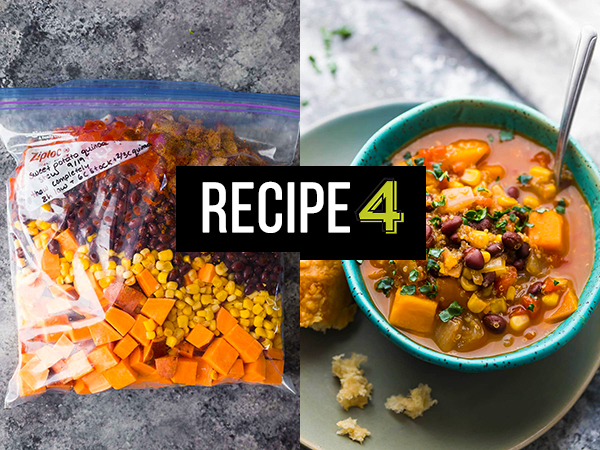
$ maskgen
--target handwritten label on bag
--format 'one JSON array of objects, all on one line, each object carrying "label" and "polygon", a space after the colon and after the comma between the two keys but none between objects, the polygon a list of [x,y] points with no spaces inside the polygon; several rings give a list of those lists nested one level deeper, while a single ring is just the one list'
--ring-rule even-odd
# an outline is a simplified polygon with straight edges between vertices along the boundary
[{"label": "handwritten label on bag", "polygon": [[20,182],[22,187],[17,192],[18,202],[29,210],[34,210],[53,199],[63,197],[65,193],[86,180],[123,162],[146,152],[151,145],[144,141],[100,141],[96,142],[70,142],[45,146],[38,149],[29,149],[24,166],[20,173]]}]

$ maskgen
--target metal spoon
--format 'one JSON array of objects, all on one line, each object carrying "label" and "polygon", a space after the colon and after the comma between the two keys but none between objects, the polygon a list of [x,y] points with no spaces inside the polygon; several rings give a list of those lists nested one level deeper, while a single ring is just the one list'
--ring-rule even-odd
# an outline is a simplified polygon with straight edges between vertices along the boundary
[{"label": "metal spoon", "polygon": [[597,38],[597,32],[591,27],[586,25],[581,29],[577,45],[569,82],[568,89],[561,119],[555,155],[554,167],[555,183],[557,187],[560,185],[562,166],[564,155],[568,144],[569,134],[575,112],[582,88],[593,54]]}]

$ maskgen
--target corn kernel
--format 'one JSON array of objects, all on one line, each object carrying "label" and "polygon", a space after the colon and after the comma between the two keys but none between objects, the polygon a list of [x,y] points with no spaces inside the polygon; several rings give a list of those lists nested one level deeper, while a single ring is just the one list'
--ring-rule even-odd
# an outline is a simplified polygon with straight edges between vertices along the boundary
[{"label": "corn kernel", "polygon": [[215,295],[216,299],[220,302],[222,302],[226,300],[228,294],[227,293],[225,290],[221,290]]},{"label": "corn kernel", "polygon": [[518,204],[517,200],[511,197],[505,196],[500,196],[497,200],[498,205],[504,208],[515,206]]},{"label": "corn kernel", "polygon": [[214,318],[214,312],[210,309],[206,309],[206,320],[210,321],[211,320]]},{"label": "corn kernel", "polygon": [[213,286],[217,287],[221,287],[223,285],[223,281],[219,276],[215,276],[212,282]]},{"label": "corn kernel", "polygon": [[183,313],[188,316],[191,316],[193,311],[191,307],[191,306],[187,305],[183,310]]},{"label": "corn kernel", "polygon": [[466,169],[464,172],[462,178],[461,176],[461,181],[466,184],[470,186],[475,186],[482,182],[482,175],[480,171],[475,169]]},{"label": "corn kernel", "polygon": [[139,275],[144,269],[143,265],[140,263],[136,263],[131,268],[131,270],[135,275]]},{"label": "corn kernel", "polygon": [[264,319],[262,317],[257,316],[254,318],[253,325],[257,328],[262,327]]},{"label": "corn kernel", "polygon": [[177,339],[181,339],[185,334],[185,333],[184,329],[180,328],[176,328],[174,332],[174,335]]},{"label": "corn kernel", "polygon": [[173,252],[171,249],[167,249],[158,253],[158,259],[161,261],[171,261],[173,258]]},{"label": "corn kernel", "polygon": [[156,332],[154,331],[150,331],[146,332],[146,337],[149,339],[155,339],[156,337]]},{"label": "corn kernel", "polygon": [[490,253],[486,251],[481,251],[482,255],[483,255],[484,261],[486,264],[490,261],[491,257]]},{"label": "corn kernel", "polygon": [[525,314],[520,314],[514,316],[509,319],[509,324],[511,328],[515,331],[521,331],[523,330],[529,325],[530,321],[529,316]]},{"label": "corn kernel", "polygon": [[160,272],[157,277],[157,281],[161,284],[163,284],[167,283],[168,274],[165,272]]},{"label": "corn kernel", "polygon": [[266,319],[263,323],[263,327],[269,330],[272,330],[274,327],[273,323],[271,321],[267,320]]},{"label": "corn kernel", "polygon": [[145,321],[144,320],[143,324],[146,330],[149,331],[153,331],[155,330],[157,326],[156,321],[155,323],[153,319],[149,319]]},{"label": "corn kernel", "polygon": [[507,300],[512,301],[514,300],[516,293],[516,289],[513,287],[515,286],[511,286],[507,289],[506,296]]},{"label": "corn kernel", "polygon": [[121,264],[125,269],[129,269],[130,268],[132,264],[130,259],[126,258],[122,258],[124,259],[121,259]]},{"label": "corn kernel", "polygon": [[125,280],[125,284],[128,286],[133,286],[136,282],[136,281],[135,277],[131,276],[133,277],[128,278]]},{"label": "corn kernel", "polygon": [[260,314],[258,313],[262,312],[263,308],[261,305],[257,304],[253,306],[252,311],[255,314]]},{"label": "corn kernel", "polygon": [[266,330],[267,339],[272,340],[275,336],[275,332],[271,330]]},{"label": "corn kernel", "polygon": [[532,196],[526,196],[523,200],[523,205],[533,209],[534,208],[536,208],[540,206],[540,202],[539,201],[536,197]]},{"label": "corn kernel", "polygon": [[542,196],[546,199],[550,199],[556,196],[557,190],[556,186],[553,184],[547,184],[543,186],[542,191]]},{"label": "corn kernel", "polygon": [[558,293],[554,292],[551,293],[543,296],[542,297],[542,301],[547,307],[551,308],[555,307],[558,303],[559,301],[559,297]]},{"label": "corn kernel", "polygon": [[244,299],[242,304],[243,306],[243,308],[250,310],[253,308],[254,304],[250,299]]},{"label": "corn kernel", "polygon": [[488,305],[487,303],[480,298],[479,297],[475,292],[469,299],[467,303],[467,306],[472,313],[478,314],[482,312]]},{"label": "corn kernel", "polygon": [[173,336],[173,330],[169,328],[164,328],[163,333],[165,336],[170,337],[168,336]]},{"label": "corn kernel", "polygon": [[211,331],[215,331],[216,329],[216,320],[212,320],[210,323],[209,328]]},{"label": "corn kernel", "polygon": [[174,294],[175,294],[174,290],[168,289],[165,292],[165,297],[168,298],[174,298]]},{"label": "corn kernel", "polygon": [[250,317],[250,311],[249,311],[245,309],[240,311],[240,317],[246,319]]},{"label": "corn kernel", "polygon": [[188,294],[193,294],[191,295],[198,294],[200,291],[200,286],[197,284],[194,283],[187,286],[186,285],[186,290]]},{"label": "corn kernel", "polygon": [[110,284],[112,280],[111,279],[111,278],[106,277],[108,278],[104,278],[98,281],[99,286],[103,289],[107,288]]},{"label": "corn kernel", "polygon": [[168,346],[172,348],[176,346],[178,342],[178,339],[174,336],[168,336],[166,340],[167,347]]},{"label": "corn kernel", "polygon": [[535,166],[530,169],[529,173],[534,177],[539,178],[541,182],[547,182],[551,180],[553,175],[552,171],[546,168],[538,166]]}]

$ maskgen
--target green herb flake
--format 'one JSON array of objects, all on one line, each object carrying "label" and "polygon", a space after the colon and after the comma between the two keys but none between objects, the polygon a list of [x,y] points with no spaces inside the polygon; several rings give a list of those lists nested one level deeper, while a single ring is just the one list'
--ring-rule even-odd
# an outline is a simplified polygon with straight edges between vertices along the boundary
[{"label": "green herb flake", "polygon": [[309,57],[309,61],[310,61],[313,68],[318,74],[321,74],[322,72],[317,65],[316,59],[314,56],[310,55]]},{"label": "green herb flake", "polygon": [[517,179],[520,184],[525,185],[529,183],[529,182],[533,177],[530,175],[526,174],[522,174],[517,177]]},{"label": "green herb flake", "polygon": [[478,192],[485,192],[489,193],[489,190],[481,186],[480,185],[477,189]]},{"label": "green herb flake", "polygon": [[428,282],[422,286],[418,289],[420,293],[421,293],[431,298],[435,297],[437,293],[437,285]]},{"label": "green herb flake", "polygon": [[411,159],[412,157],[410,152],[407,152],[403,154],[403,158],[404,160]]},{"label": "green herb flake", "polygon": [[487,208],[483,208],[481,209],[476,210],[478,211],[472,210],[467,211],[464,215],[464,217],[470,221],[472,221],[479,222],[485,218],[487,214]]},{"label": "green herb flake", "polygon": [[442,171],[441,167],[442,163],[432,163],[432,166],[433,170],[426,170],[426,172],[431,173],[438,181],[442,181],[445,177],[448,181],[449,179],[449,175],[447,171]]},{"label": "green herb flake", "polygon": [[555,286],[559,284],[559,281],[555,280],[553,280],[554,287]]},{"label": "green herb flake", "polygon": [[376,45],[372,47],[371,50],[373,52],[377,52],[378,50],[378,46]]},{"label": "green herb flake", "polygon": [[442,221],[440,217],[439,216],[435,216],[431,218],[430,217],[429,221],[431,225],[437,228],[439,228],[441,225]]},{"label": "green herb flake", "polygon": [[527,310],[532,311],[534,311],[535,307],[533,303],[530,303],[527,308]]},{"label": "green herb flake", "polygon": [[439,317],[442,322],[447,322],[452,318],[460,316],[464,309],[459,305],[457,301],[453,301],[448,307],[447,309],[440,312]]},{"label": "green herb flake", "polygon": [[418,281],[417,280],[419,276],[419,272],[417,269],[413,269],[409,274],[409,280],[412,282]]},{"label": "green herb flake", "polygon": [[415,165],[418,166],[423,166],[424,164],[424,159],[426,158],[422,157],[424,158],[415,158],[414,161]]},{"label": "green herb flake", "polygon": [[416,292],[416,286],[414,285],[403,285],[400,291],[400,294],[403,295],[414,295]]},{"label": "green herb flake", "polygon": [[309,100],[305,100],[301,102],[301,106],[304,107],[308,106],[309,104]]},{"label": "green herb flake", "polygon": [[488,139],[490,143],[493,143],[494,142],[494,138],[492,134],[488,134],[487,139]]},{"label": "green herb flake", "polygon": [[426,268],[427,272],[432,271],[432,270],[435,271],[439,272],[440,268],[439,264],[435,261],[431,259],[427,259],[427,263]]},{"label": "green herb flake", "polygon": [[501,130],[499,133],[499,141],[502,142],[508,141],[514,139],[514,132],[511,130]]},{"label": "green herb flake", "polygon": [[540,208],[534,211],[538,213],[540,214],[544,214],[542,213],[546,212],[550,210],[547,208]]},{"label": "green herb flake", "polygon": [[334,77],[337,71],[337,65],[335,62],[331,62],[329,63],[328,64],[328,68]]},{"label": "green herb flake", "polygon": [[567,205],[565,200],[564,199],[560,199],[557,203],[557,205],[555,208],[556,212],[562,215],[565,214]]},{"label": "green herb flake", "polygon": [[331,34],[334,35],[338,35],[344,40],[345,40],[351,37],[353,33],[351,29],[348,27],[344,26],[339,28],[332,31]]},{"label": "green herb flake", "polygon": [[441,249],[433,248],[435,249],[430,249],[428,255],[436,259],[440,257],[444,250],[445,249]]},{"label": "green herb flake", "polygon": [[376,290],[381,291],[386,295],[388,295],[393,287],[394,287],[394,279],[392,278],[383,278],[377,282],[375,286]]},{"label": "green herb flake", "polygon": [[446,203],[446,196],[444,195],[442,195],[439,201],[432,201],[432,206],[435,208],[442,206],[444,206]]},{"label": "green herb flake", "polygon": [[355,260],[360,266],[364,261],[365,260]]}]

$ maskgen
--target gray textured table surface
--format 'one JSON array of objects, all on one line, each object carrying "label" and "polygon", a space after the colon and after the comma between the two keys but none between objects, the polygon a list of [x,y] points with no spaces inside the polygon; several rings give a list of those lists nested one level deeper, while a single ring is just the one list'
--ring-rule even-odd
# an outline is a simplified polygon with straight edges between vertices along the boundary
[{"label": "gray textured table surface", "polygon": [[[301,23],[301,98],[305,105],[302,110],[301,128],[305,129],[328,115],[341,112],[350,108],[388,99],[424,100],[448,96],[477,95],[523,101],[505,82],[479,59],[470,54],[466,48],[438,24],[418,11],[407,6],[399,0],[330,0],[326,3],[319,0],[302,0]],[[534,450],[575,448],[580,449],[600,448],[600,376],[596,375],[587,390],[568,414],[545,435],[527,448]],[[331,56],[327,57],[321,32],[321,26],[330,30],[348,25],[353,31],[352,37],[344,41],[337,35],[332,39]],[[336,75],[332,76],[326,65],[333,62],[337,65]],[[309,60],[310,55],[314,57],[321,74],[317,72]],[[390,61],[398,61],[397,65],[390,65]]]},{"label": "gray textured table surface", "polygon": [[[109,0],[104,2],[24,0],[7,2],[0,0],[0,87],[26,87],[49,86],[75,78],[117,78],[204,81],[232,90],[286,94],[299,94],[298,35],[299,5],[297,1],[198,0],[158,1]],[[95,448],[105,449],[286,448],[297,447],[299,436],[299,397],[268,386],[226,386],[210,389],[189,387],[148,391],[120,391],[91,396],[47,396],[11,410],[0,410],[0,448],[55,449]],[[11,298],[6,239],[0,239],[0,365],[0,392],[2,396],[16,364],[17,344],[13,302]],[[286,254],[286,281],[284,295],[286,358],[286,369],[297,389],[299,371],[298,254]],[[2,150],[0,154],[0,179],[6,180],[14,164]],[[5,207],[0,207],[0,235],[6,235]],[[5,190],[0,188],[0,206],[5,204]]]}]

